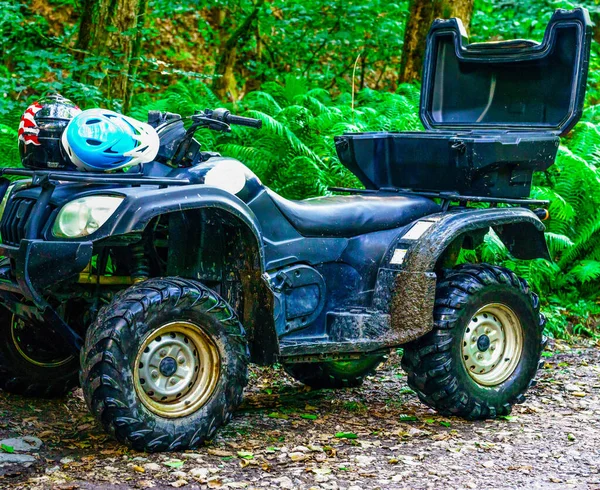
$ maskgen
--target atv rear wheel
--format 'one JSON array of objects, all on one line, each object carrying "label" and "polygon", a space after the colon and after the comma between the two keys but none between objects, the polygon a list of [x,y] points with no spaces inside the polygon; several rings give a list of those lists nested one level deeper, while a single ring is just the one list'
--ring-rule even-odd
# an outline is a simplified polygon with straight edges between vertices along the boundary
[{"label": "atv rear wheel", "polygon": [[360,386],[363,382],[365,377],[374,374],[378,366],[386,359],[386,355],[367,355],[359,359],[347,361],[332,361],[322,362],[289,364],[284,366],[285,371],[293,378],[312,388],[319,389],[353,387]]},{"label": "atv rear wheel", "polygon": [[545,320],[539,312],[539,300],[524,280],[519,278],[510,270],[485,264],[461,266],[447,273],[438,285],[435,304],[433,330],[423,337],[405,346],[402,366],[408,374],[408,383],[423,402],[444,414],[451,414],[470,419],[483,419],[510,414],[512,405],[525,401],[524,394],[535,377],[544,343],[543,331]]},{"label": "atv rear wheel", "polygon": [[55,346],[62,344],[60,340],[53,342],[48,338],[49,332],[18,318],[4,307],[0,306],[0,388],[8,392],[25,396],[40,397],[52,397],[64,395],[78,384],[79,360],[77,356],[59,349]]},{"label": "atv rear wheel", "polygon": [[88,333],[81,357],[82,365],[81,381],[86,401],[90,409],[106,430],[122,442],[136,449],[150,452],[182,450],[198,447],[204,440],[213,436],[218,427],[229,420],[242,399],[243,389],[247,382],[248,349],[243,328],[230,306],[213,291],[194,281],[175,278],[147,280],[118,294],[111,303],[103,308]]}]

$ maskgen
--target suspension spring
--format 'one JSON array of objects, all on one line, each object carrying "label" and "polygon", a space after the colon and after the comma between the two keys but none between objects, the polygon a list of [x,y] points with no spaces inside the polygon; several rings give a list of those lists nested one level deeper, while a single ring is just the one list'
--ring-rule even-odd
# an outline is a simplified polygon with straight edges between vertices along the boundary
[{"label": "suspension spring", "polygon": [[150,277],[150,266],[148,258],[146,254],[145,245],[144,241],[140,241],[130,246],[132,261],[132,271],[131,276],[134,283],[142,282]]}]

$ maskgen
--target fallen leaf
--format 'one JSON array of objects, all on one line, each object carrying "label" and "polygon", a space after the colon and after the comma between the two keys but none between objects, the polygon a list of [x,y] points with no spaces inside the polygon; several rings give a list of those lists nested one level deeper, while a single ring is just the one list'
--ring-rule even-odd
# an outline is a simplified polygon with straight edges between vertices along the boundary
[{"label": "fallen leaf", "polygon": [[219,449],[209,449],[207,450],[208,454],[221,457],[233,456],[232,452]]},{"label": "fallen leaf", "polygon": [[211,479],[207,482],[208,488],[214,489],[215,488],[219,488],[223,485],[221,480],[217,478],[213,478],[215,479]]},{"label": "fallen leaf", "polygon": [[177,459],[173,459],[163,462],[164,465],[175,469],[180,468],[184,465],[184,461]]},{"label": "fallen leaf", "polygon": [[14,448],[11,446],[4,444],[0,444],[0,448],[3,452],[10,453],[14,453]]},{"label": "fallen leaf", "polygon": [[183,487],[184,486],[188,484],[187,480],[179,479],[177,481],[170,483],[170,486],[177,488]]},{"label": "fallen leaf", "polygon": [[290,416],[276,412],[273,412],[267,415],[270,418],[282,419],[286,420],[290,418],[288,417]]},{"label": "fallen leaf", "polygon": [[305,453],[299,452],[293,452],[288,454],[291,460],[295,462],[300,461],[307,460],[310,456]]},{"label": "fallen leaf", "polygon": [[358,437],[355,433],[349,432],[337,432],[335,435],[336,438],[355,439],[359,438]]},{"label": "fallen leaf", "polygon": [[400,414],[399,419],[402,422],[408,422],[417,421],[418,419],[416,416],[404,414]]}]

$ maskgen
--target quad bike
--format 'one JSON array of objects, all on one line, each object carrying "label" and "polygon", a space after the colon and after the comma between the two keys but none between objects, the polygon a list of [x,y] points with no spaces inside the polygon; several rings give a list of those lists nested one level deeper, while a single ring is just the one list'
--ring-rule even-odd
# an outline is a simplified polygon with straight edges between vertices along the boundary
[{"label": "quad bike", "polygon": [[544,321],[536,293],[511,270],[487,264],[456,264],[461,249],[475,249],[492,230],[517,259],[549,258],[544,236],[545,202],[528,199],[534,170],[544,170],[554,162],[559,140],[580,118],[589,57],[590,23],[586,10],[556,11],[541,44],[525,41],[468,45],[462,24],[456,19],[435,21],[429,34],[422,89],[421,118],[428,131],[413,133],[352,133],[335,138],[340,160],[365,184],[365,189],[338,189],[339,195],[296,201],[287,200],[264,186],[252,171],[237,160],[202,151],[193,134],[199,127],[227,132],[232,124],[260,128],[260,120],[235,116],[221,109],[198,112],[187,121],[176,114],[153,112],[148,117],[161,139],[156,160],[125,172],[108,174],[47,169],[4,169],[3,174],[28,178],[11,183],[4,178],[1,188],[0,298],[3,318],[0,331],[0,387],[9,392],[40,396],[61,394],[81,383],[89,409],[117,440],[143,451],[169,451],[197,447],[229,419],[241,401],[249,363],[282,363],[289,375],[317,389],[356,386],[380,364],[391,349],[404,348],[402,366],[421,401],[440,412],[476,420],[507,415],[533,382],[543,347]]}]

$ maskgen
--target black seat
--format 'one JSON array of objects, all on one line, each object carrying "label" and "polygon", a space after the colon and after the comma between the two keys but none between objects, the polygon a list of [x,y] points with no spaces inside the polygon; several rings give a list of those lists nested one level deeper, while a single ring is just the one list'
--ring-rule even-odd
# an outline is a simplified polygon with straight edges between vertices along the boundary
[{"label": "black seat", "polygon": [[411,195],[373,196],[367,195],[334,196],[314,198],[301,201],[294,201],[288,200],[269,190],[268,192],[274,202],[287,219],[302,235],[310,237],[320,236],[343,237],[350,237],[371,232],[399,227],[407,224],[421,217],[440,211],[440,206],[430,199],[424,197]]}]

